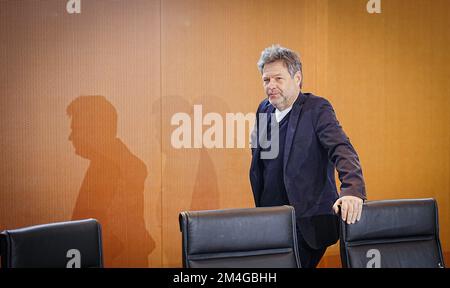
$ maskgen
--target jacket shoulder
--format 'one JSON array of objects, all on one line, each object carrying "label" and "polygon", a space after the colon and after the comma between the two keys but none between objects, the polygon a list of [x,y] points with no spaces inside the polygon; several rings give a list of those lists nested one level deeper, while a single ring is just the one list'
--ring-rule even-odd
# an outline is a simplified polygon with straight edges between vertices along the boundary
[{"label": "jacket shoulder", "polygon": [[316,107],[324,105],[331,105],[331,103],[326,99],[320,96],[315,95],[310,93],[306,93],[303,95],[307,96],[307,99],[305,104],[307,104],[313,107]]},{"label": "jacket shoulder", "polygon": [[267,98],[263,100],[259,105],[257,111],[257,113],[261,112],[265,112],[271,105],[268,99]]}]

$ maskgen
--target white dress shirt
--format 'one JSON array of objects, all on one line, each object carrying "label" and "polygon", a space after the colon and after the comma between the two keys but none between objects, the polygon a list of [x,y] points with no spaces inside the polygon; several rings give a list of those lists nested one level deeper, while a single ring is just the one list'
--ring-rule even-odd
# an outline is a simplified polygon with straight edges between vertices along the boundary
[{"label": "white dress shirt", "polygon": [[281,111],[277,109],[275,111],[276,121],[279,123],[289,112],[292,108],[292,104],[291,106],[282,111]]}]

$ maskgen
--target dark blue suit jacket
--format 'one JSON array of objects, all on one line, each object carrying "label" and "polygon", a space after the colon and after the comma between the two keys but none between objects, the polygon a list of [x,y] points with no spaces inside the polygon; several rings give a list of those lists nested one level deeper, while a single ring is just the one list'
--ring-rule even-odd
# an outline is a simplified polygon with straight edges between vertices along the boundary
[{"label": "dark blue suit jacket", "polygon": [[[283,157],[284,183],[290,204],[295,208],[298,229],[309,246],[315,249],[322,248],[336,243],[339,237],[339,220],[332,210],[333,203],[339,198],[336,186],[335,177],[335,168],[341,182],[340,196],[352,195],[366,200],[365,186],[358,156],[349,139],[344,132],[338,121],[331,105],[326,99],[307,93],[300,93],[293,105],[288,125],[285,141],[285,148]],[[257,145],[252,151],[252,161],[250,171],[250,180],[256,206],[259,206],[259,198],[263,190],[262,165],[260,158],[261,146]],[[259,127],[259,113],[274,113],[275,109],[266,98],[258,107],[256,121],[257,127]],[[259,137],[260,131],[256,130],[255,136]]]}]

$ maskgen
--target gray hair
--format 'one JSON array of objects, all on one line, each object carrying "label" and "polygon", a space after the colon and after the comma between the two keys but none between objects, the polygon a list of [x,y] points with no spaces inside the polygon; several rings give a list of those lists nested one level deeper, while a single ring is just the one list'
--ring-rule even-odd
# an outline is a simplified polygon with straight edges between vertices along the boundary
[{"label": "gray hair", "polygon": [[293,51],[287,48],[281,46],[277,44],[271,46],[266,48],[262,51],[261,56],[257,64],[259,71],[263,74],[263,69],[265,65],[273,62],[281,60],[287,68],[292,79],[296,73],[300,72],[302,79],[300,84],[300,88],[302,87],[303,77],[302,68],[302,64],[298,55]]}]

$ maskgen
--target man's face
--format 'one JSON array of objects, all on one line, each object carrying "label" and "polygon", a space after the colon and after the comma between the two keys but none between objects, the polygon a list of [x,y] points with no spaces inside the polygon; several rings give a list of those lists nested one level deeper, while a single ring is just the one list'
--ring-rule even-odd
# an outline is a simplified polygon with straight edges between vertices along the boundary
[{"label": "man's face", "polygon": [[299,87],[301,80],[301,75],[298,71],[294,76],[294,78],[292,78],[282,60],[269,63],[264,65],[262,78],[265,91],[269,101],[272,105],[280,110],[283,110],[289,107],[294,102],[298,95],[300,91]]}]

